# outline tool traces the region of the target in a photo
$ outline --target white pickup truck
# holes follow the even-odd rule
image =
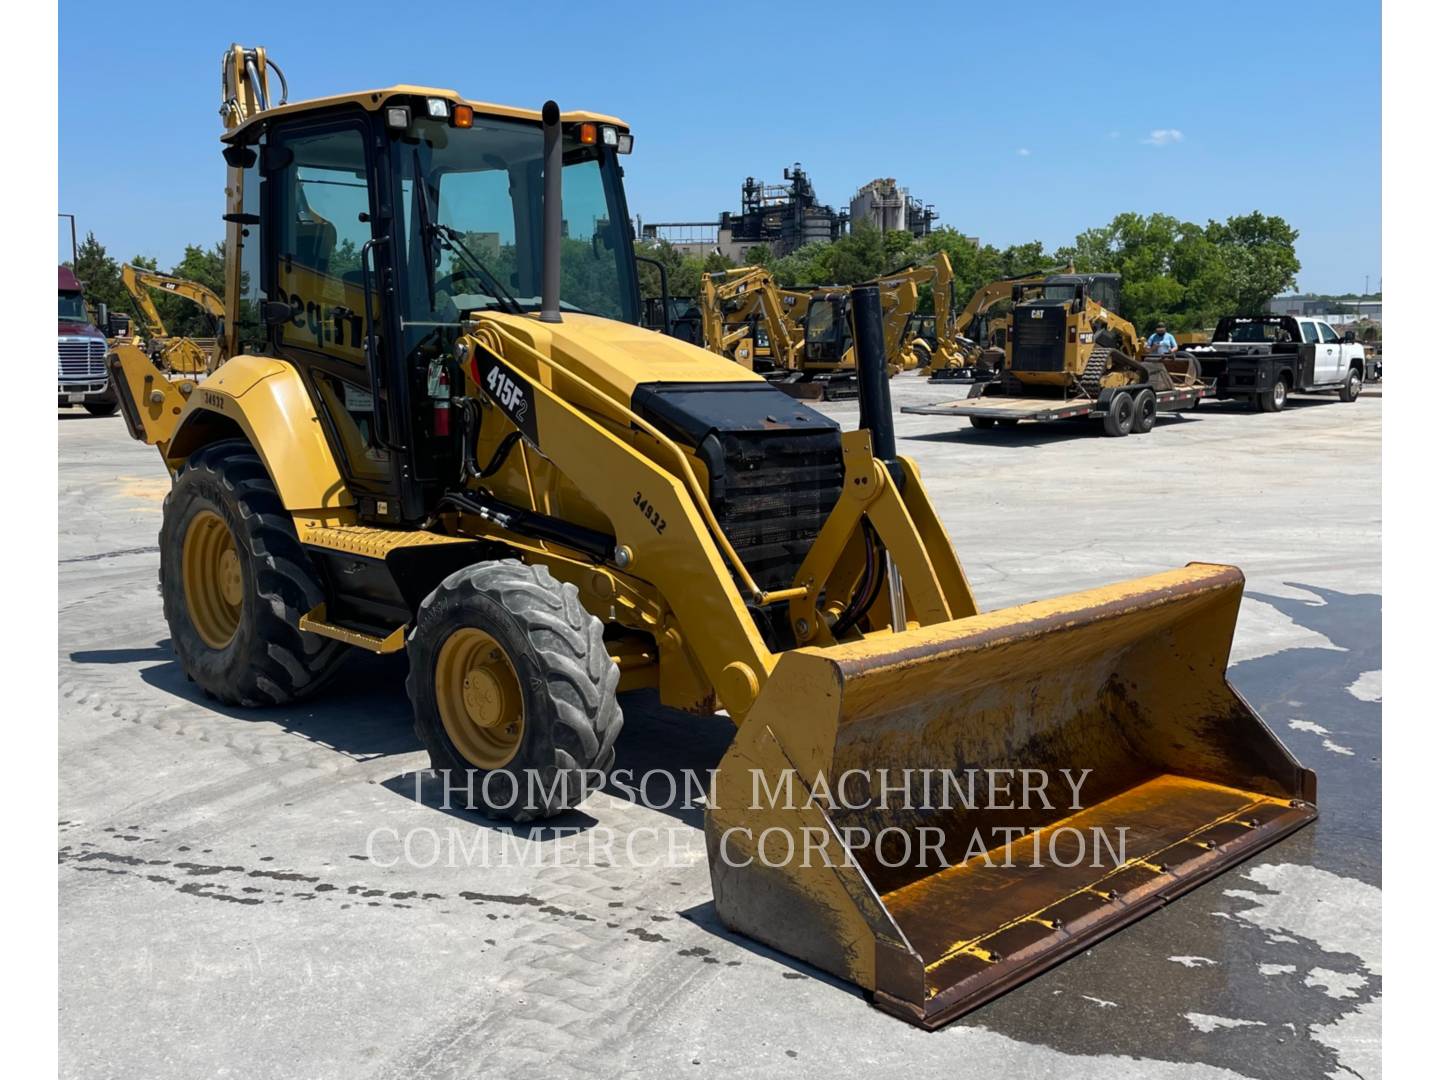
[[[1354,340],[1353,335],[1340,335],[1326,322],[1318,318],[1283,315],[1229,316],[1220,319],[1210,343],[1185,349],[1198,362],[1203,380],[1214,383],[1213,397],[1252,400],[1261,411],[1274,412],[1282,410],[1291,392],[1338,391],[1340,401],[1356,401],[1368,376],[1364,346]]]

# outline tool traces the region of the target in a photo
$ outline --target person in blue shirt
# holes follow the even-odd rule
[[[1177,343],[1175,338],[1167,332],[1167,328],[1164,322],[1156,325],[1154,332],[1150,335],[1146,342],[1147,352],[1161,355],[1173,352],[1177,349]]]

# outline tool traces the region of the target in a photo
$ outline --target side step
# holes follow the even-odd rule
[[[400,651],[405,647],[405,633],[408,626],[402,625],[383,637],[344,627],[327,621],[326,605],[322,602],[309,612],[300,617],[298,625],[300,630],[335,640],[379,654],[388,654]]]

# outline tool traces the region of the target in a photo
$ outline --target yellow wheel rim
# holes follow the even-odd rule
[[[477,628],[467,627],[455,631],[443,643],[436,661],[434,676],[435,697],[442,722],[449,739],[470,765],[487,770],[504,767],[513,759],[524,734],[524,713],[520,682],[508,658],[492,636]]]
[[[242,569],[234,539],[224,520],[213,511],[205,510],[195,515],[186,531],[182,548],[182,578],[187,608],[192,624],[205,644],[213,649],[222,649],[233,639],[240,621],[244,592]]]

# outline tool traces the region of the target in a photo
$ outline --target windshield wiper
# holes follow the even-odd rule
[[[458,232],[451,227],[435,222],[431,212],[429,188],[424,176],[419,149],[417,147],[413,154],[414,179],[419,195],[418,215],[424,249],[424,266],[427,288],[427,305],[433,309],[436,289],[435,268],[430,246],[437,238],[452,253],[460,255],[482,279],[491,293],[510,314],[519,314],[521,309],[514,299],[494,275],[464,244]]]
[[[430,226],[451,252],[457,254],[482,278],[494,297],[501,302],[509,314],[520,314],[522,310],[520,305],[494,274],[464,243],[459,232],[450,226],[439,224]]]

